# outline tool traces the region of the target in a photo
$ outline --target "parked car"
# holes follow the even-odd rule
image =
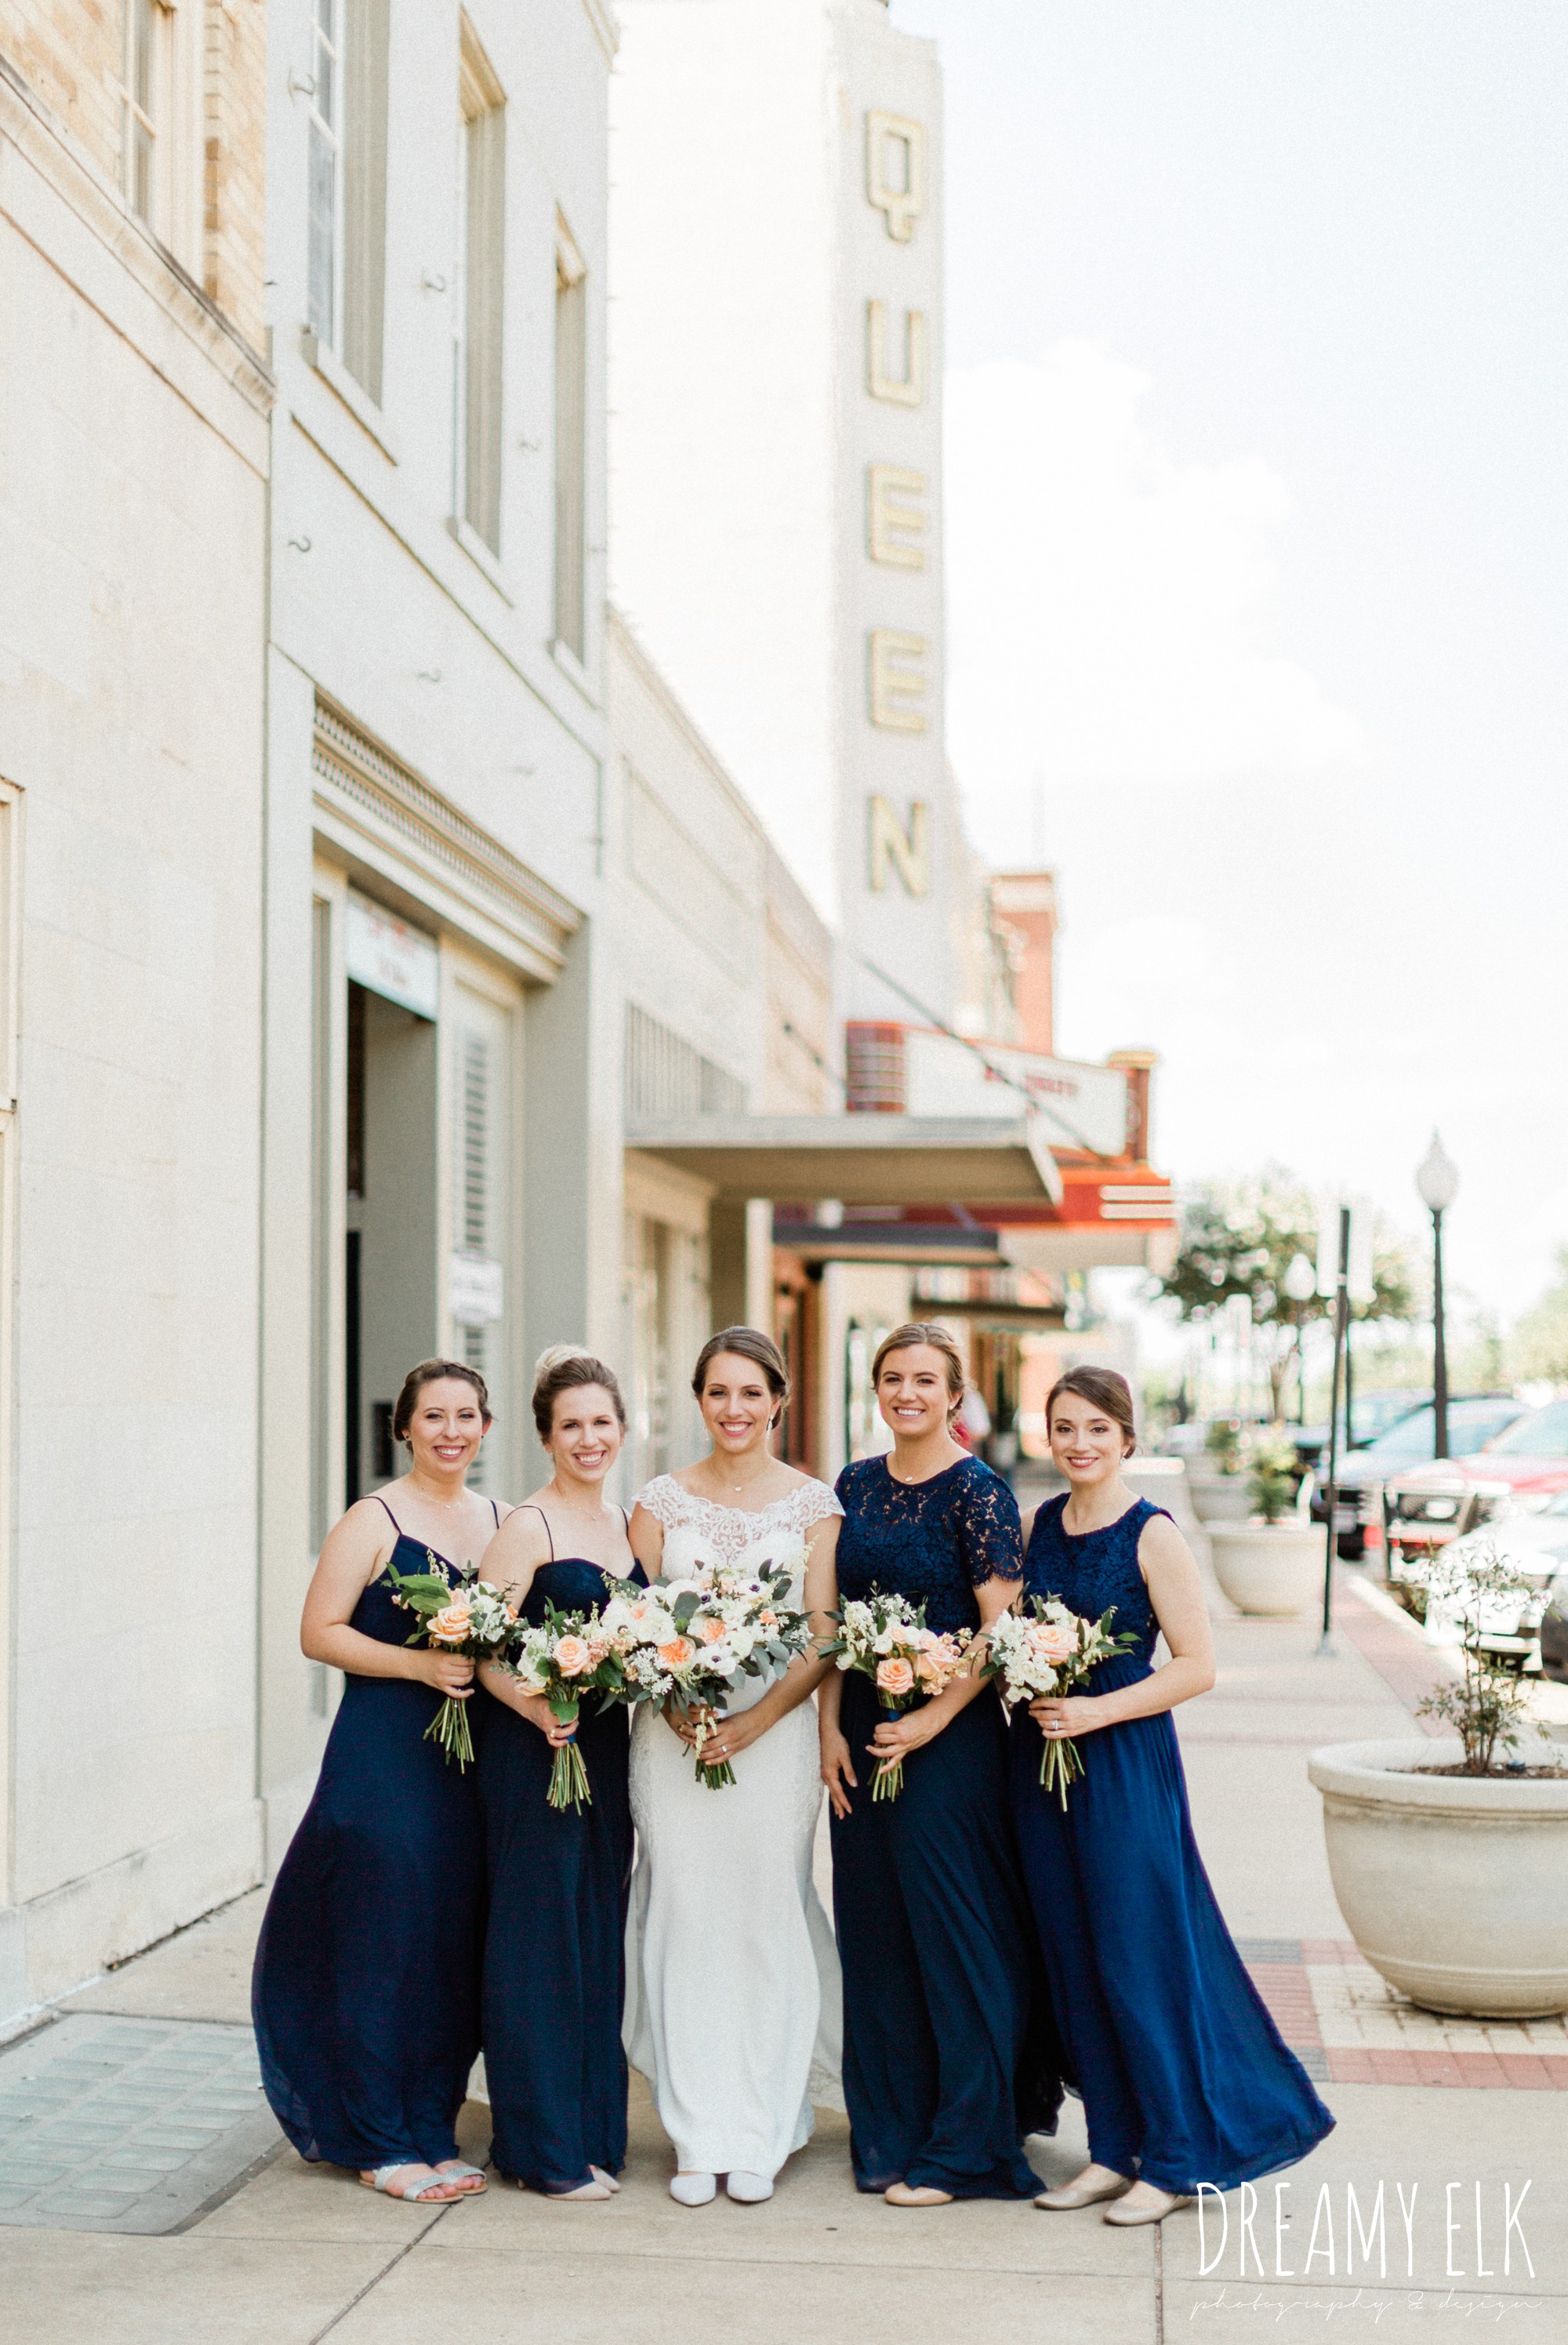
[[[1533,1411],[1520,1414],[1516,1420],[1471,1450],[1468,1439],[1463,1445],[1453,1437],[1451,1409],[1451,1451],[1462,1474],[1477,1479],[1506,1481],[1526,1511],[1543,1511],[1551,1497],[1568,1490],[1568,1399],[1559,1399]]]
[[[1348,1438],[1343,1416],[1340,1425],[1341,1456],[1366,1447],[1432,1398],[1429,1389],[1408,1388],[1354,1395],[1351,1413],[1351,1429]],[[1291,1426],[1289,1431],[1304,1469],[1310,1472],[1321,1464],[1328,1447],[1329,1427],[1326,1422]]]
[[[1366,1448],[1350,1453],[1338,1465],[1336,1523],[1338,1551],[1345,1560],[1359,1560],[1366,1553],[1368,1528],[1382,1525],[1381,1485],[1435,1459],[1435,1410],[1430,1403],[1408,1414]],[[1452,1461],[1462,1478],[1486,1478],[1493,1451],[1486,1448],[1486,1468],[1475,1456],[1530,1414],[1525,1405],[1507,1395],[1467,1395],[1450,1400],[1447,1410],[1450,1450],[1465,1453]],[[1311,1508],[1313,1520],[1327,1524],[1328,1509],[1324,1471],[1320,1467],[1315,1478]]]
[[[1455,1545],[1482,1553],[1495,1552],[1511,1561],[1532,1587],[1517,1604],[1490,1607],[1471,1634],[1479,1645],[1502,1655],[1524,1670],[1568,1683],[1568,1490],[1549,1498],[1543,1511],[1526,1511],[1511,1502],[1504,1485],[1492,1485],[1504,1495],[1478,1521],[1467,1527]],[[1428,1616],[1428,1629],[1441,1642],[1452,1636],[1456,1624]],[[1453,1486],[1462,1501],[1470,1497],[1462,1486]]]

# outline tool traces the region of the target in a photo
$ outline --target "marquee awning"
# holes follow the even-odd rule
[[[1061,1178],[1039,1117],[916,1117],[899,1114],[864,1113],[818,1116],[693,1116],[629,1118],[624,1133],[625,1145],[711,1184],[717,1199],[730,1203],[751,1199],[900,1205],[942,1201],[989,1206],[1058,1204],[1064,1193]]]

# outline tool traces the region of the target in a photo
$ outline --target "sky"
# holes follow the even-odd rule
[[[946,83],[946,485],[951,751],[978,845],[996,865],[1055,867],[1063,904],[1057,1049],[1087,1059],[1124,1044],[1160,1051],[1155,1153],[1183,1182],[1283,1162],[1314,1184],[1367,1193],[1411,1237],[1427,1226],[1411,1177],[1437,1125],[1462,1176],[1444,1234],[1456,1295],[1509,1320],[1536,1297],[1568,1233],[1568,7],[1528,0],[891,0],[895,23],[937,40]]]

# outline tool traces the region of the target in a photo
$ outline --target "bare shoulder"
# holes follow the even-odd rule
[[[1186,1538],[1171,1518],[1163,1512],[1150,1516],[1144,1526],[1138,1540],[1138,1561],[1147,1579],[1149,1570],[1196,1569],[1196,1560]]]
[[[507,1514],[484,1553],[485,1576],[493,1579],[499,1572],[509,1577],[531,1569],[548,1558],[550,1548],[548,1527],[536,1501],[525,1501]]]

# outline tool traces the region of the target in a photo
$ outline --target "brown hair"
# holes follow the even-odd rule
[[[955,1416],[962,1402],[966,1381],[963,1358],[950,1329],[937,1323],[911,1322],[902,1325],[888,1335],[878,1346],[872,1364],[872,1390],[877,1388],[884,1365],[890,1355],[924,1345],[936,1350],[944,1360],[949,1400],[948,1418]]]
[[[1061,1376],[1047,1396],[1046,1413],[1047,1436],[1051,1413],[1059,1396],[1069,1393],[1084,1398],[1121,1426],[1126,1445],[1124,1455],[1130,1455],[1138,1447],[1132,1396],[1128,1380],[1117,1371],[1080,1365]]]
[[[692,1390],[700,1402],[708,1369],[715,1357],[726,1353],[739,1356],[760,1370],[777,1406],[770,1418],[770,1426],[777,1421],[789,1396],[790,1384],[784,1361],[774,1338],[763,1332],[742,1325],[723,1329],[710,1337],[701,1350],[692,1376]]]
[[[607,1392],[623,1432],[629,1420],[615,1373],[596,1356],[576,1346],[559,1345],[548,1348],[536,1362],[531,1406],[540,1442],[546,1443],[552,1433],[555,1401],[568,1390],[598,1386]]]
[[[487,1424],[491,1421],[488,1388],[481,1374],[467,1363],[449,1359],[429,1358],[408,1371],[392,1413],[391,1429],[395,1439],[405,1440],[423,1387],[434,1382],[448,1379],[460,1380],[471,1386],[478,1397],[481,1411]]]

